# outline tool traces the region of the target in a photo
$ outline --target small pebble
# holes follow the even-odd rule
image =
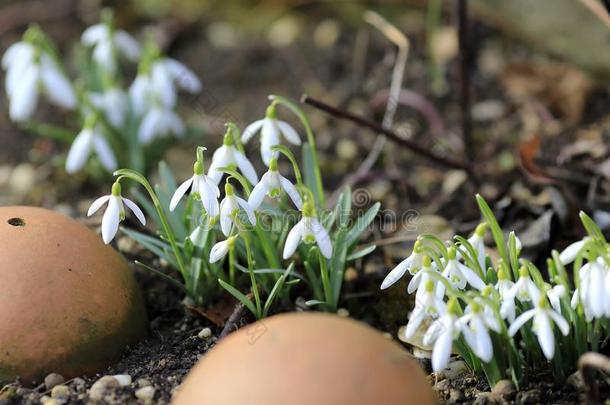
[[[57,399],[53,398],[48,398],[50,399],[46,399],[43,403],[42,401],[42,405],[62,405],[62,402]]]
[[[131,385],[132,381],[132,379],[130,375],[126,374],[121,374],[123,375],[114,375],[113,377],[119,382],[120,386],[127,386]]]
[[[451,380],[455,379],[461,376],[469,370],[468,366],[465,362],[460,360],[450,362],[446,368],[438,373],[439,378],[445,378]]]
[[[70,396],[70,389],[68,386],[61,384],[54,386],[51,392],[51,396],[52,398],[64,401],[68,399]]]
[[[492,395],[505,398],[512,395],[517,391],[512,381],[507,379],[504,379],[497,382],[494,386],[491,391]]]
[[[348,310],[344,308],[339,308],[337,311],[337,315],[341,317],[347,318],[350,315]]]
[[[204,328],[198,333],[198,337],[203,340],[208,338],[212,336],[212,332],[211,328],[207,327],[205,328]]]
[[[57,373],[52,373],[48,375],[44,378],[45,389],[50,390],[54,387],[65,382],[65,378],[61,375]]]
[[[120,387],[120,383],[115,377],[111,376],[103,376],[92,385],[89,391],[89,397],[93,400],[101,401],[110,390]]]
[[[16,195],[20,196],[24,196],[30,193],[34,186],[36,182],[36,170],[33,166],[28,163],[22,163],[15,167],[12,172],[9,182],[9,186],[12,192]]]
[[[579,390],[585,389],[585,385],[580,372],[578,371],[577,371],[567,377],[566,382],[569,385]]]
[[[453,388],[451,388],[449,392],[449,401],[452,402],[461,402],[465,400],[465,395],[463,391]]]
[[[144,387],[150,386],[152,385],[150,381],[149,380],[144,378],[141,378],[136,381],[136,385],[141,388]]]
[[[152,403],[155,393],[156,389],[154,387],[150,386],[146,386],[146,387],[139,388],[135,393],[136,398],[145,404],[149,404]]]

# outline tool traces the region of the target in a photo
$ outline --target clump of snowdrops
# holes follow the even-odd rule
[[[304,282],[311,299],[306,304],[328,311],[337,310],[346,265],[374,251],[375,245],[357,246],[362,234],[376,217],[380,203],[375,204],[357,218],[353,218],[350,190],[346,188],[333,209],[327,211],[313,133],[307,118],[296,104],[282,97],[272,96],[264,118],[249,125],[243,133],[232,123],[227,124],[222,145],[208,158],[205,147],[198,147],[194,158],[193,175],[178,185],[168,167],[161,162],[159,169],[161,182],[154,188],[142,174],[130,169],[120,169],[115,172],[116,179],[110,195],[99,197],[88,210],[91,215],[108,202],[101,226],[103,240],[108,244],[114,238],[125,215],[125,207],[131,210],[142,224],[146,225],[146,215],[157,223],[157,235],[128,229],[122,231],[179,271],[180,279],[140,263],[180,287],[198,305],[206,305],[223,288],[244,304],[258,319],[266,316],[276,299],[288,299],[291,285]],[[245,152],[243,144],[260,133],[260,156],[267,169],[260,178]],[[307,142],[302,142],[299,134],[291,125],[277,117],[277,109],[281,106],[292,112],[300,121],[307,135]],[[122,196],[122,183],[132,180],[143,187],[146,193],[134,189],[133,193],[147,215],[134,202]],[[301,149],[302,161],[300,166],[291,150],[281,143],[282,138]],[[286,161],[290,169],[280,173],[280,161]]]
[[[415,307],[405,328],[401,330],[403,340],[413,339],[418,332],[423,334],[422,344],[432,347],[432,367],[437,372],[446,367],[453,352],[457,351],[472,369],[485,375],[491,387],[500,379],[509,378],[518,386],[534,371],[550,367],[559,382],[575,369],[579,355],[591,350],[596,351],[610,331],[610,258],[610,246],[599,229],[589,216],[582,211],[579,216],[588,234],[585,238],[570,245],[562,252],[553,251],[551,257],[546,260],[546,278],[532,262],[520,257],[521,244],[514,232],[509,233],[507,240],[490,208],[481,196],[476,196],[484,220],[469,238],[456,235],[452,241],[444,242],[432,235],[420,235],[411,254],[390,272],[383,282],[381,288],[388,288],[408,272],[412,277],[408,285],[408,294],[415,293]],[[494,263],[487,253],[484,238],[489,231],[492,235],[499,258]]]
[[[22,40],[10,46],[2,57],[2,67],[6,72],[5,88],[9,102],[9,118],[29,131],[41,136],[49,137],[70,145],[65,164],[66,172],[73,173],[89,168],[91,173],[112,172],[120,166],[146,172],[161,155],[171,137],[184,137],[188,130],[176,111],[179,89],[194,94],[200,92],[201,84],[196,75],[180,62],[163,55],[150,38],[142,45],[128,33],[117,28],[110,10],[104,10],[102,22],[85,29],[77,46],[75,76],[72,80],[62,63],[64,59],[52,42],[38,26],[33,25],[24,33]],[[39,122],[34,114],[42,94],[49,103],[71,112],[66,121],[71,128],[62,127],[48,122]],[[133,79],[125,72],[130,70],[128,64],[137,65],[137,75]]]

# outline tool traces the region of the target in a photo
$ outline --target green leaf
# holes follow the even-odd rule
[[[346,258],[346,262],[353,261],[361,258],[371,253],[376,249],[376,245],[372,244],[374,245],[369,245],[359,250],[353,252]]]
[[[178,287],[179,288],[183,291],[187,291],[185,287],[182,283],[170,276],[143,263],[137,260],[136,259],[135,264],[159,276],[170,283],[171,284]]]
[[[235,288],[226,282],[219,278],[218,281],[220,285],[239,301],[245,306],[257,317],[257,311],[252,301],[248,299],[245,295]]]
[[[347,244],[345,240],[347,232],[345,229],[340,229],[334,241],[334,249],[330,264],[330,279],[333,298],[333,308],[335,308],[338,304],[340,294],[343,281],[347,254]]]
[[[308,142],[303,144],[302,149],[303,174],[304,178],[305,185],[313,192],[316,206],[322,208],[323,206],[323,196],[321,196],[319,191],[321,187],[318,186],[318,179],[317,174],[319,171],[317,167],[312,149]]]
[[[171,252],[171,249],[169,245],[161,240],[148,235],[143,234],[139,232],[125,228],[121,228],[121,231],[134,240],[140,244],[146,249],[150,251],[158,257],[167,261],[171,265],[178,268],[175,258]]]
[[[605,238],[603,234],[600,229],[590,216],[583,211],[582,210],[579,214],[580,219],[588,233],[592,237],[600,240],[607,243]]]
[[[294,262],[291,262],[287,269],[283,273],[281,277],[277,280],[272,289],[265,303],[263,310],[263,318],[267,314],[276,296],[285,284],[286,279],[292,271],[294,267]]]
[[[309,300],[305,302],[306,307],[307,306],[325,305],[327,305],[328,304],[324,301],[316,300]]]
[[[351,229],[347,235],[346,242],[348,246],[350,246],[357,242],[361,235],[372,222],[375,218],[380,208],[381,204],[378,202],[371,206],[364,215],[358,218],[355,225]]]
[[[477,194],[476,199],[479,206],[481,212],[485,220],[489,226],[497,248],[499,253],[502,258],[506,263],[510,263],[509,258],[507,254],[505,241],[503,232],[496,218],[491,209],[487,203],[481,195]]]

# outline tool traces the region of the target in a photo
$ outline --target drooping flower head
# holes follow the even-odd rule
[[[258,177],[253,166],[244,154],[237,149],[234,144],[232,129],[229,128],[223,139],[223,145],[216,150],[213,155],[211,164],[208,170],[208,176],[218,185],[224,174],[219,168],[226,167],[236,167],[245,177],[251,184],[258,184]]]
[[[289,142],[295,145],[301,145],[301,140],[295,129],[286,122],[278,119],[275,102],[266,109],[265,118],[256,121],[250,124],[244,131],[242,137],[242,142],[247,143],[259,130],[261,134],[261,146],[260,150],[262,159],[266,166],[270,166],[271,159],[277,156],[277,152],[273,152],[272,147],[280,144],[280,134]]]
[[[298,209],[301,209],[303,205],[301,196],[296,188],[291,181],[281,175],[278,170],[278,165],[277,158],[273,157],[270,162],[269,169],[261,178],[252,191],[248,200],[248,202],[253,209],[258,209],[266,196],[273,198],[278,198],[280,195],[282,190],[284,190]]]
[[[316,216],[315,208],[312,201],[308,200],[303,204],[302,213],[302,219],[289,231],[285,244],[282,258],[287,259],[293,255],[301,241],[310,244],[316,243],[322,254],[325,258],[330,259],[332,255],[332,244],[329,236],[326,230],[318,220]]]
[[[117,161],[113,151],[106,139],[97,118],[95,114],[91,114],[85,121],[84,127],[74,140],[70,148],[66,161],[66,171],[71,174],[80,170],[84,167],[92,152],[96,154],[103,166],[110,172],[114,171],[117,167]]]
[[[380,289],[386,289],[398,281],[408,270],[411,275],[415,275],[422,265],[423,252],[423,243],[418,239],[414,244],[413,250],[410,256],[405,259],[401,262],[386,276],[381,285]]]
[[[222,232],[228,237],[231,233],[232,228],[236,221],[240,212],[242,210],[246,213],[248,220],[252,225],[256,225],[256,216],[247,201],[235,195],[234,187],[227,181],[225,185],[225,196],[220,204],[220,224]]]

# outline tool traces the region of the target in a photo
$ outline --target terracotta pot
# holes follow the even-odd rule
[[[173,405],[199,405],[203,404],[226,405],[344,405],[430,405],[436,403],[433,392],[420,368],[398,344],[387,339],[373,329],[361,323],[331,315],[315,313],[293,313],[276,316],[260,321],[230,335],[205,355],[188,376],[176,395]]]
[[[48,373],[57,372],[67,378],[96,373],[119,359],[127,346],[136,342],[145,335],[147,322],[142,296],[131,271],[120,255],[109,246],[104,245],[100,237],[76,221],[58,213],[40,208],[12,206],[0,208],[0,381],[8,381],[20,377],[24,383],[40,382]]]

